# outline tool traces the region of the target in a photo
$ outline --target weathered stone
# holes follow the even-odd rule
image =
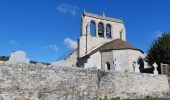
[[[123,23],[122,20],[118,19],[110,18],[111,17],[101,16],[97,15],[86,12],[85,13],[84,11],[83,16],[81,20],[81,37],[79,38],[78,45],[78,57],[82,57],[87,54],[86,53],[100,45],[104,43],[106,43],[110,41],[115,39],[120,38],[120,32],[123,34],[121,35],[123,40],[126,41],[126,31]],[[99,37],[98,34],[98,25],[99,23],[103,23],[104,29],[104,37]],[[106,25],[109,25],[107,24],[111,25],[112,29],[111,30],[111,36],[112,36],[111,38],[107,38],[106,35]],[[95,34],[96,34],[95,36],[89,35],[91,34],[90,31],[90,25],[93,20],[95,24],[95,31],[96,29]]]
[[[4,97],[2,96],[0,96],[0,100],[4,100]]]
[[[20,96],[15,96],[13,100],[26,100],[24,99]]]
[[[154,70],[154,74],[158,74],[157,65],[156,63],[153,64]]]
[[[55,62],[50,65],[45,65],[40,63],[34,64],[29,64],[29,60],[26,58],[26,54],[22,51],[18,51],[11,54],[8,62],[0,62],[0,100],[3,96],[6,100],[68,100],[99,100],[100,97],[103,98],[107,95],[107,98],[119,97],[122,99],[132,98],[133,99],[140,98],[144,98],[147,96],[156,97],[160,97],[167,93],[169,89],[168,81],[167,76],[163,75],[146,74],[134,73],[140,71],[135,70],[134,63],[136,64],[137,60],[139,57],[143,58],[144,56],[143,52],[135,48],[127,48],[132,46],[126,46],[126,48],[108,48],[107,50],[103,49],[102,51],[97,49],[102,46],[111,47],[120,46],[119,44],[127,45],[125,41],[126,41],[126,32],[125,27],[122,20],[103,16],[96,15],[84,12],[81,21],[81,35],[78,41],[78,49],[74,51],[71,55],[64,60]],[[90,24],[93,20],[95,24],[96,36],[94,37],[90,35]],[[103,24],[102,31],[103,37],[99,37],[98,31],[99,25]],[[107,38],[107,25],[111,25],[110,32],[111,37]],[[77,65],[81,65],[77,67],[86,67],[85,69],[81,68],[73,68]],[[115,43],[118,43],[113,46],[114,40],[120,40]],[[109,41],[110,46],[106,45]],[[115,71],[115,66],[116,68],[117,71]]]
[[[54,62],[50,65],[53,65],[55,68],[55,66],[64,67],[68,67],[72,66],[72,63],[69,61],[65,60],[62,60]]]
[[[145,95],[154,96],[163,96],[163,92],[165,95],[169,88],[168,84],[167,77],[163,75],[145,74],[133,73],[125,72],[105,71],[105,72],[97,69],[93,69],[89,68],[88,69],[65,67],[58,67],[55,69],[48,67],[41,67],[41,64],[12,64],[14,65],[3,63],[0,68],[1,80],[4,80],[0,84],[0,95],[4,95],[4,98],[9,98],[6,100],[12,100],[14,96],[18,100],[25,100],[25,98],[28,100],[37,100],[37,98],[41,98],[41,100],[96,100],[100,97],[108,96],[108,98],[114,97],[129,98],[139,98],[147,96]],[[17,70],[21,68],[23,70]],[[47,66],[46,64],[42,66]],[[33,69],[31,69],[34,68],[34,72]]]
[[[12,52],[10,57],[8,61],[10,63],[29,63],[29,59],[26,58],[26,53],[22,51],[15,51],[17,52]]]

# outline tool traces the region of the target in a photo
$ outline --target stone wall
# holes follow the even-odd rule
[[[89,52],[95,49],[96,47],[101,46],[101,45],[111,41],[113,39],[107,39],[98,37],[86,36],[81,36],[78,41],[78,51],[79,49],[78,56],[79,58],[84,56],[85,55]]]
[[[48,65],[36,64],[12,64],[5,62],[0,62],[0,99],[3,100],[99,100],[100,97],[104,97],[106,95],[111,98],[112,97],[118,96],[122,98],[138,98],[148,96],[162,96],[162,93],[166,93],[169,88],[168,84],[167,77],[163,75],[140,74],[129,73],[127,72],[122,73],[118,72],[105,72],[95,69],[79,69],[68,67],[60,67]]]
[[[144,58],[144,54],[139,51],[130,49],[123,49],[121,50],[115,50],[103,52],[101,52],[102,56],[101,55],[102,61],[101,59],[102,63],[102,69],[105,70],[106,70],[106,62],[109,62],[110,64],[111,70],[115,70],[115,67],[119,67],[121,69],[118,71],[122,71],[124,72],[125,70],[129,72],[135,72],[136,69],[140,70],[139,69],[139,64],[137,62],[140,57],[143,58]],[[135,64],[135,66],[132,65]],[[139,74],[139,71],[138,72]]]
[[[77,57],[78,51],[77,49],[73,51],[65,60],[72,63],[73,66],[76,66],[77,61]]]
[[[125,50],[114,50],[112,51],[113,55],[113,59],[114,57],[117,61],[118,62],[119,62],[121,70],[125,71],[126,70],[130,72],[133,72],[134,71],[133,66],[134,61],[135,63],[138,67],[137,67],[139,70],[139,66],[137,62],[140,57],[143,58],[144,58],[144,54],[139,51],[135,50],[127,49],[123,49]]]
[[[16,97],[14,96],[19,96],[24,99],[21,100],[74,100],[92,100],[90,99],[96,100],[96,96],[97,84],[96,85],[97,78],[95,69],[94,71],[90,70],[74,69],[66,67],[49,66],[38,64],[37,65],[31,64],[20,64],[14,65],[1,63],[0,66],[0,95],[6,99],[4,100],[13,100],[11,99]]]
[[[85,63],[84,65],[86,65],[85,68],[94,67],[98,68],[96,69],[101,69],[101,53],[99,51],[95,53],[88,58],[86,64],[84,61],[83,63]]]
[[[145,98],[149,96],[150,97],[159,97],[163,96],[164,92],[165,94],[167,90],[168,92],[169,87],[167,79],[167,77],[163,75],[146,74],[134,73],[125,72],[123,73],[115,72],[113,73],[105,74],[103,75],[107,75],[103,77],[105,78],[101,78],[100,86],[100,90],[104,90],[108,97],[114,97],[112,96],[119,97],[128,98],[132,99],[141,98]]]
[[[102,52],[101,54],[102,56],[101,57],[102,61],[101,59],[102,63],[102,65],[101,66],[103,70],[108,70],[106,64],[106,62],[109,62],[110,66],[110,70],[115,70],[115,68],[113,67],[115,67],[113,63],[114,59],[113,58],[113,53],[111,52]]]

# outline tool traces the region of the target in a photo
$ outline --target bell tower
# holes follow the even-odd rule
[[[119,38],[125,41],[126,41],[126,34],[124,25],[122,20],[121,19],[117,19],[109,17],[106,17],[104,13],[102,15],[98,15],[86,12],[85,10],[81,18],[81,35],[78,41],[78,58],[80,58],[84,56],[90,52],[92,50],[103,44],[116,39],[120,39]],[[95,26],[94,27],[94,29],[91,28],[91,25]]]

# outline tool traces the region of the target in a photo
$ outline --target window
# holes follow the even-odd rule
[[[90,23],[90,32],[91,36],[96,36],[95,26],[95,22],[92,20]]]
[[[100,22],[98,25],[98,33],[99,37],[104,37],[104,27],[103,23]]]
[[[108,62],[106,62],[106,68],[107,70],[111,70],[110,65],[110,63]]]
[[[122,41],[123,30],[121,30],[120,33],[120,38]]]
[[[133,62],[133,72],[135,72],[135,64],[137,63]]]
[[[111,26],[112,25],[108,24],[106,26],[106,36],[107,38],[111,38]]]

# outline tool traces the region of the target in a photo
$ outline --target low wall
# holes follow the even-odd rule
[[[105,94],[107,94],[110,98],[114,96],[115,97],[132,98],[130,99],[138,98],[155,97],[161,97],[165,94],[166,94],[169,89],[168,80],[167,81],[167,76],[161,75],[147,74],[141,73],[143,74],[137,73],[133,73],[123,72],[125,73],[116,72],[112,73],[110,71],[107,75],[107,72],[102,79],[101,77],[100,88],[100,90],[102,90],[106,92]]]
[[[139,98],[147,96],[162,96],[162,94],[167,92],[169,88],[168,84],[167,77],[163,75],[140,74],[129,73],[125,72],[126,73],[114,72],[105,72],[95,69],[78,69],[72,68],[47,65],[37,64],[17,64],[13,65],[6,62],[1,62],[0,65],[0,100],[99,100],[100,97],[104,97],[106,95],[110,98],[118,96],[122,98]]]

